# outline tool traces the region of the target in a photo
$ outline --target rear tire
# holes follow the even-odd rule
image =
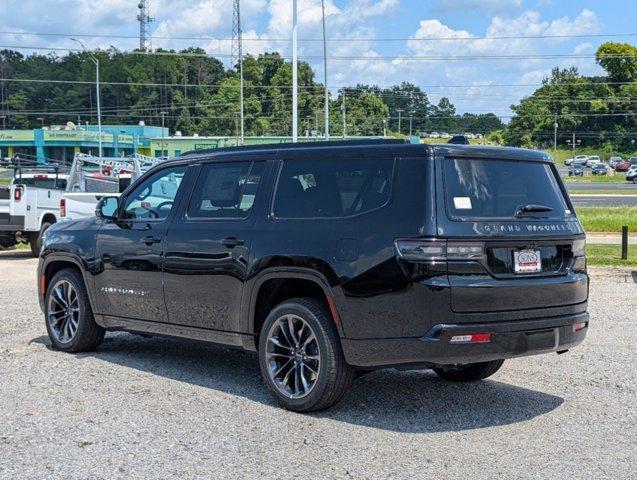
[[[94,350],[103,340],[106,331],[95,322],[92,310],[82,276],[76,269],[66,268],[56,273],[50,281],[46,292],[44,305],[45,311],[45,323],[50,340],[55,349],[72,353],[90,351]]]
[[[495,360],[493,361],[469,364],[465,366],[454,368],[450,366],[446,368],[442,367],[438,367],[433,369],[438,376],[446,380],[456,382],[469,382],[482,380],[489,377],[498,371],[504,362],[504,360]]]
[[[44,221],[41,226],[40,232],[34,232],[29,235],[29,241],[31,250],[34,257],[39,257],[41,250],[44,234],[47,229],[51,226],[51,223],[47,221]]]
[[[281,303],[270,312],[262,327],[259,343],[259,361],[263,378],[278,403],[287,409],[298,412],[308,412],[326,409],[339,402],[352,383],[355,377],[355,371],[345,360],[337,331],[330,313],[321,301],[311,298],[296,298]]]

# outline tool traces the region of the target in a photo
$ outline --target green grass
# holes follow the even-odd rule
[[[564,176],[563,178],[566,183],[628,183],[625,178],[625,174],[621,174],[611,175],[591,175],[582,177],[578,176]]]
[[[11,181],[11,179],[5,178],[0,178],[0,185],[9,185]]]
[[[589,244],[587,247],[587,261],[589,265],[614,266],[637,266],[637,246],[633,245],[629,245],[628,252],[628,260],[621,260],[621,245],[593,245]]]
[[[630,232],[637,233],[637,207],[581,207],[577,209],[577,214],[584,228],[588,232],[606,232],[620,234],[622,226],[627,225]]]

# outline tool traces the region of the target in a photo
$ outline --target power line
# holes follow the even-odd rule
[[[355,37],[333,38],[325,40],[329,42],[388,42],[421,41],[429,42],[444,41],[468,41],[491,40],[559,39],[570,38],[604,38],[635,37],[637,33],[632,32],[628,33],[606,34],[577,34],[543,35],[493,36],[447,37],[427,37],[423,38],[411,37]],[[51,37],[74,37],[116,39],[136,39],[138,36],[126,35],[83,34],[39,32],[9,31],[0,31],[0,35],[21,35]],[[192,40],[232,42],[232,37],[216,37],[203,35],[199,36],[164,36],[157,35],[145,37],[148,39],[161,40]],[[257,42],[290,42],[292,39],[261,36],[262,37],[245,38],[244,41]],[[298,42],[322,42],[323,38],[300,38]]]
[[[407,62],[412,61],[463,61],[494,60],[564,59],[621,58],[637,58],[637,53],[632,54],[604,54],[600,55],[590,54],[525,54],[503,55],[469,55],[393,56],[328,56],[329,60],[347,60],[394,61],[398,60]],[[208,53],[203,54],[188,52],[156,51],[135,51],[125,53],[136,55],[216,58],[231,58],[232,54]],[[49,51],[82,52],[82,50],[73,48],[11,45],[0,45],[0,48],[19,50],[42,50]],[[270,52],[259,54],[263,56],[275,56],[282,59],[290,59],[290,56]],[[322,55],[306,55],[299,58],[316,60],[323,59]],[[91,50],[95,54],[99,54],[100,50]]]
[[[179,83],[141,82],[117,82],[101,81],[101,85],[126,86],[171,87],[206,88],[219,88],[223,84],[199,84]],[[454,88],[509,88],[552,86],[539,83],[515,84],[492,84],[479,84],[419,85],[413,84],[420,88],[439,88],[443,89]],[[73,80],[47,79],[15,78],[0,78],[0,82],[40,83],[63,84],[81,84],[94,85],[95,81]],[[604,82],[582,83],[572,83],[553,85],[556,87],[588,87],[606,85],[606,86],[637,85],[637,81],[629,82]],[[376,87],[396,87],[401,85],[371,85],[369,89],[360,89],[355,86],[349,86],[333,85],[334,88],[344,89],[349,92],[356,91],[374,93],[372,89]],[[292,85],[265,85],[245,84],[244,88],[262,89],[273,88],[290,88]],[[309,89],[322,88],[321,84],[307,86],[299,85],[299,88]],[[422,91],[417,94],[427,93]]]

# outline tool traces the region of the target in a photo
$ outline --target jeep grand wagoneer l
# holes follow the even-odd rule
[[[433,369],[440,377],[453,381],[481,380],[496,372],[506,358],[567,350],[583,341],[588,326],[585,236],[554,165],[546,154],[529,150],[448,145],[413,145],[395,141],[363,141],[247,147],[193,152],[153,168],[118,197],[102,198],[94,218],[60,223],[48,229],[39,265],[39,294],[48,332],[55,348],[71,352],[95,349],[109,329],[184,337],[257,350],[264,381],[282,406],[299,411],[321,410],[339,401],[359,371],[388,367]]]

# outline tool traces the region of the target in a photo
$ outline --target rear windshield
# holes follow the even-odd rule
[[[14,184],[18,184],[28,186],[39,188],[52,189],[66,189],[66,179],[51,177],[46,178],[32,177],[24,178],[26,177],[19,177],[14,180]]]
[[[548,212],[525,213],[524,218],[536,217],[549,218],[562,218],[570,212],[550,165],[542,163],[492,160],[456,159],[444,161],[445,190],[447,211],[451,218],[513,218],[520,208],[529,205],[538,205],[551,208]]]

